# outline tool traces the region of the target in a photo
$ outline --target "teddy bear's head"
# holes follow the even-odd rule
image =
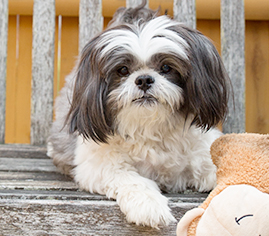
[[[217,167],[217,184],[233,185],[246,184],[253,186],[259,189],[260,191],[269,193],[269,135],[253,134],[229,134],[222,136],[213,143],[211,147],[211,154],[213,162]]]
[[[178,224],[177,233],[178,236],[195,236],[201,236],[220,235],[225,236],[234,235],[255,235],[260,236],[269,235],[269,139],[269,135],[253,134],[228,134],[221,137],[214,142],[211,147],[211,153],[212,159],[217,168],[217,185],[200,207],[191,210],[185,214]]]

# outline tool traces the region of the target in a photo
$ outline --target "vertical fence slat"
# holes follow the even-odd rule
[[[223,126],[223,133],[229,133],[233,132],[237,133],[241,132],[245,132],[245,53],[245,29],[244,6],[244,0],[221,0],[221,48],[223,61],[226,68],[231,79],[234,92],[234,103],[231,97],[228,104],[229,108],[229,112],[226,121]]]
[[[79,15],[79,52],[80,52],[90,39],[94,37],[97,33],[101,32],[103,28],[102,4],[102,0],[80,0]]]
[[[0,0],[0,143],[4,143],[5,139],[5,118],[6,88],[6,72],[7,52],[7,37],[8,29],[7,31],[8,23],[8,0]]]
[[[140,5],[145,0],[126,0],[126,7],[129,8],[134,8]],[[147,6],[148,8],[148,0],[147,1],[146,7]]]
[[[40,145],[45,144],[51,124],[53,116],[53,87],[54,65],[54,48],[55,26],[55,0],[34,0],[33,25],[33,38],[32,61],[32,91],[31,114],[31,143],[35,145]]]
[[[190,27],[195,29],[196,27],[196,0],[174,0],[173,8],[174,18],[176,20],[185,24]]]

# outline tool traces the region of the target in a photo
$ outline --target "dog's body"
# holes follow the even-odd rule
[[[228,78],[215,47],[199,32],[189,29],[165,16],[157,17],[154,12],[141,8],[137,9],[121,9],[108,29],[93,39],[85,46],[76,69],[67,77],[66,84],[56,102],[56,120],[53,125],[48,147],[48,153],[62,172],[73,176],[82,189],[116,199],[121,209],[125,214],[129,222],[156,227],[160,224],[167,224],[174,220],[169,208],[167,200],[159,191],[178,192],[192,186],[200,191],[209,191],[216,185],[215,168],[211,160],[209,151],[211,143],[222,134],[214,127],[224,116],[226,111]]]

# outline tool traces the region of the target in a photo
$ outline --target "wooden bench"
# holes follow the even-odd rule
[[[8,0],[0,0],[0,144],[0,195],[0,235],[7,235],[142,235],[175,235],[176,222],[168,227],[163,227],[159,230],[127,223],[116,202],[103,196],[91,194],[79,190],[76,184],[70,179],[60,174],[46,155],[45,143],[53,117],[53,86],[54,56],[55,0],[34,0],[33,23],[32,80],[31,145],[11,145],[5,144],[5,105],[7,37]],[[244,1],[222,0],[222,52],[224,61],[235,87],[235,91],[238,98],[235,102],[235,110],[229,102],[230,110],[227,123],[223,126],[225,132],[243,132],[245,128],[244,89]],[[91,37],[102,29],[103,22],[102,11],[102,1],[80,0],[79,48],[81,49]],[[173,214],[178,221],[186,211],[197,206],[206,198],[207,194],[202,194],[189,191],[181,194],[167,194]],[[174,0],[174,18],[194,27],[196,22],[195,11],[195,0]],[[134,6],[142,1],[136,0],[127,0],[126,6]]]
[[[116,202],[103,196],[91,194],[86,192],[80,191],[75,183],[69,178],[60,174],[46,155],[46,148],[29,145],[0,145],[0,235],[142,235],[175,235],[176,229],[176,223],[172,224],[168,227],[160,227],[160,230],[150,228],[127,223]],[[186,211],[198,206],[205,198],[207,194],[187,192],[184,194],[168,194],[169,204],[176,219],[179,220]]]

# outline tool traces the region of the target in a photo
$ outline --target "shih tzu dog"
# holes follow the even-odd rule
[[[155,227],[166,225],[175,220],[168,206],[168,199],[161,194],[161,190],[167,192],[179,192],[191,187],[199,191],[210,191],[216,184],[215,167],[211,160],[209,151],[211,143],[222,134],[215,127],[224,117],[226,112],[229,87],[229,79],[219,55],[212,43],[201,33],[173,20],[166,16],[157,16],[157,12],[141,7],[133,9],[122,8],[118,10],[108,28],[91,40],[82,51],[75,69],[66,79],[66,84],[56,101],[56,117],[48,142],[48,155],[53,158],[55,165],[65,174],[71,175],[81,188],[92,193],[104,194],[109,198],[115,199],[129,222]]]

